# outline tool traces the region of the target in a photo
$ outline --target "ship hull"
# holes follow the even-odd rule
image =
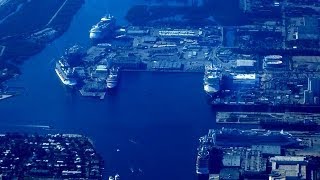
[[[212,97],[212,96],[218,92],[217,88],[211,86],[207,84],[205,84],[203,88],[204,88],[204,90],[208,96]]]
[[[97,32],[90,32],[89,36],[91,40],[92,39],[97,39],[101,38],[101,34]]]
[[[77,83],[75,80],[64,78],[60,71],[56,68],[55,67],[55,71],[57,75],[63,84],[69,86],[75,86]]]

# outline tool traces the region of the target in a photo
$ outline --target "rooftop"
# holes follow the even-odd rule
[[[273,162],[304,162],[306,161],[306,157],[298,156],[277,156],[270,158],[270,161]]]

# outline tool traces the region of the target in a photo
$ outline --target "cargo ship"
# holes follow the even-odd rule
[[[75,86],[77,83],[76,79],[73,76],[73,68],[70,67],[68,63],[67,63],[65,59],[62,58],[56,62],[56,64],[55,71],[57,75],[63,84],[69,86]]]
[[[112,33],[114,32],[116,23],[116,19],[112,16],[109,14],[101,18],[100,22],[99,22],[90,29],[90,35],[89,33],[90,39],[95,40],[103,39],[109,37],[111,37]]]
[[[118,67],[114,67],[110,69],[110,72],[106,80],[107,88],[110,89],[116,88],[116,87],[118,83],[119,68]]]

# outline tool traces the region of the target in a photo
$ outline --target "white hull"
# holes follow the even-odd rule
[[[71,80],[63,77],[63,76],[56,67],[55,71],[61,81],[64,85],[70,86],[74,86],[78,83],[74,80]]]
[[[96,32],[90,32],[90,36],[89,34],[90,39],[97,39],[101,38],[101,37],[100,33]]]

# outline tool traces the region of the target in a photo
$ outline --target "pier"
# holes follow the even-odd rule
[[[106,92],[87,92],[83,90],[79,90],[80,94],[85,97],[99,97],[100,100],[101,98],[101,100],[105,98]]]

